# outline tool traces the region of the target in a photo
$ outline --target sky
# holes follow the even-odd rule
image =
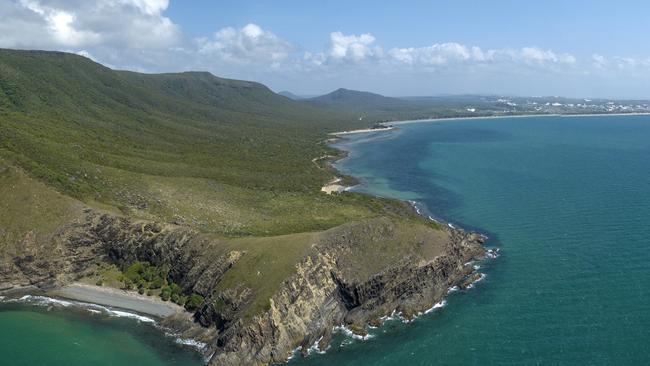
[[[0,0],[0,48],[59,50],[80,54],[112,68],[148,72],[210,71],[217,76],[258,81],[277,91],[287,90],[300,95],[319,95],[341,87],[375,92],[391,96],[417,96],[451,94],[499,94],[503,95],[626,98],[650,98],[650,1],[582,1],[578,0],[514,1],[412,1],[268,0],[264,1],[146,0]]]

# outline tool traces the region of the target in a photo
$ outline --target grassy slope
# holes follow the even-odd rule
[[[20,170],[8,165],[0,159],[0,213],[0,260],[10,260],[14,257],[21,254],[37,245],[48,245],[50,239],[60,226],[80,215],[82,207],[78,202],[51,189],[44,184],[36,181]]]
[[[271,295],[294,270],[294,263],[310,249],[313,237],[320,231],[353,221],[382,216],[397,220],[418,221],[403,203],[355,194],[327,195],[320,193],[320,186],[331,178],[331,172],[313,163],[312,159],[333,153],[323,142],[327,132],[364,126],[362,122],[332,112],[314,108],[275,94],[261,84],[218,78],[208,73],[192,73],[151,75],[111,70],[79,56],[53,52],[0,50],[0,161],[4,161],[0,175],[0,192],[3,198],[0,225],[4,254],[9,246],[19,247],[24,236],[34,228],[45,238],[59,226],[78,215],[82,203],[139,218],[187,224],[215,238],[215,253],[233,249],[247,252],[219,286],[224,289],[243,284],[254,291],[255,296],[246,314],[251,315],[265,308]]]
[[[69,195],[87,202],[117,207],[134,216],[189,223],[204,231],[233,235],[268,235],[323,229],[372,214],[367,208],[349,200],[324,196],[318,192],[321,185],[331,177],[331,173],[316,166],[310,160],[332,152],[321,142],[324,134],[351,123],[344,117],[319,111],[275,94],[262,85],[250,82],[221,79],[206,73],[192,73],[152,75],[113,71],[79,56],[61,53],[1,50],[0,59],[0,156]]]

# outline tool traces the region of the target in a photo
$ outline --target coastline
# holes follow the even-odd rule
[[[559,113],[551,114],[532,114],[480,116],[456,117],[447,117],[407,120],[388,122],[381,122],[378,124],[386,128],[369,128],[354,130],[335,132],[327,134],[335,137],[325,140],[326,144],[330,145],[340,139],[345,139],[345,135],[378,132],[393,131],[397,130],[399,125],[421,123],[429,123],[455,121],[482,120],[486,120],[506,118],[528,118],[550,116],[566,118],[596,116],[594,117],[615,116],[650,116],[650,112],[632,112],[628,113],[597,113],[575,114],[563,114]],[[351,185],[338,184],[344,180],[341,173],[334,165],[339,159],[329,161],[330,167],[337,173],[334,178],[322,187],[321,191],[327,194],[338,193],[348,191],[359,184]],[[338,148],[336,149],[347,154],[348,151]]]
[[[554,113],[550,114],[529,114],[507,115],[479,116],[457,117],[448,117],[424,119],[407,120],[391,122],[381,122],[380,125],[389,126],[417,123],[453,121],[474,120],[509,118],[524,118],[552,116],[557,117],[575,117],[598,116],[627,116],[650,115],[650,112],[631,112],[629,113],[595,113],[573,114]]]
[[[159,318],[165,318],[183,312],[184,308],[170,302],[166,302],[159,299],[135,293],[113,288],[96,286],[75,282],[53,290],[45,292],[49,296],[94,304],[132,311],[142,314],[150,315]]]
[[[342,158],[327,161],[330,168],[336,173],[335,177],[322,187],[320,191],[327,194],[340,193],[348,191],[364,183],[358,177],[352,176],[357,182],[352,185],[345,185],[343,178],[344,174],[336,168],[335,164],[349,155],[349,151],[334,146],[334,148],[344,153]],[[452,230],[463,230],[462,227],[457,226],[452,223],[436,217],[428,208],[424,203],[411,200],[401,200],[409,204],[412,210],[419,216],[437,223]],[[394,131],[399,129],[391,126],[391,128],[381,129],[367,129],[348,131],[337,136],[335,140],[328,139],[326,143],[331,146],[332,143],[340,140],[344,140],[346,135],[354,133],[369,133],[383,131]],[[456,121],[456,118],[441,118],[443,119],[429,120],[403,121],[398,123],[404,124],[409,123],[432,122],[452,119]],[[365,193],[377,197],[388,198],[400,200],[401,199],[381,196],[373,193]],[[475,118],[499,118],[497,117],[472,117]],[[459,121],[466,118],[458,118]],[[512,116],[516,118],[521,116]],[[484,236],[487,240],[487,236]]]
[[[504,115],[478,116],[452,117],[431,118],[407,120],[379,122],[378,124],[386,128],[366,128],[362,129],[336,132],[329,133],[328,135],[335,136],[343,136],[351,134],[377,132],[393,130],[398,129],[395,126],[406,124],[436,122],[473,120],[495,119],[506,118],[525,118],[551,116],[560,117],[575,117],[598,116],[631,116],[650,115],[650,112],[631,112],[627,113],[591,113],[569,114],[558,113],[548,114],[526,114]]]
[[[329,133],[328,135],[336,136],[354,134],[360,133],[377,132],[386,131],[395,129],[394,127],[390,126],[385,126],[387,127],[377,128],[370,128],[354,130],[345,131]]]
[[[106,307],[112,312],[126,316],[131,312],[135,315],[140,314],[160,319],[183,313],[185,309],[179,305],[156,298],[146,296],[114,288],[91,285],[76,282],[48,290],[43,290],[33,286],[13,286],[0,291],[1,300],[15,302],[23,300],[27,302],[34,299],[63,304],[68,300],[77,305],[91,307]]]

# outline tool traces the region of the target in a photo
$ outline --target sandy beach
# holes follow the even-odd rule
[[[335,136],[353,134],[362,133],[375,132],[379,132],[386,131],[394,129],[394,127],[388,126],[387,127],[381,128],[370,128],[354,130],[337,132],[330,133],[330,135],[334,135]]]
[[[171,302],[166,302],[156,297],[152,297],[141,295],[135,293],[113,288],[96,286],[79,283],[74,283],[46,293],[50,296],[56,297],[90,303],[133,311],[162,318],[184,311],[183,308]]]
[[[552,114],[532,114],[510,115],[479,116],[456,117],[424,119],[386,122],[379,123],[382,125],[389,126],[397,125],[418,123],[441,122],[452,121],[496,119],[509,118],[520,118],[543,117],[547,116],[568,117],[602,116],[620,116],[643,115],[650,115],[650,113],[638,112],[631,112],[629,113],[605,113],[583,114],[562,114],[558,113]],[[359,133],[363,130],[358,130],[354,133]]]

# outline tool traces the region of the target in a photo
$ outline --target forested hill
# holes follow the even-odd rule
[[[324,175],[311,163],[311,159],[324,153],[325,147],[317,144],[325,133],[349,127],[350,120],[330,112],[319,111],[276,94],[259,83],[218,78],[208,73],[148,74],[112,70],[81,56],[56,52],[0,50],[0,109],[2,125],[1,155],[19,163],[30,170],[69,191],[79,194],[89,193],[95,184],[87,179],[82,171],[92,164],[118,168],[140,173],[213,178],[223,182],[242,186],[299,190],[317,187]],[[83,174],[70,178],[78,170]]]
[[[320,194],[320,187],[332,177],[332,172],[314,163],[315,159],[334,152],[324,144],[328,132],[364,126],[359,120],[334,111],[315,108],[276,94],[260,83],[225,79],[203,72],[168,74],[144,74],[110,69],[81,56],[59,52],[0,50],[0,164],[15,165],[61,192],[86,202],[117,207],[124,212],[142,217],[170,221],[192,222],[207,230],[234,234],[286,232],[327,228],[363,214]]]

